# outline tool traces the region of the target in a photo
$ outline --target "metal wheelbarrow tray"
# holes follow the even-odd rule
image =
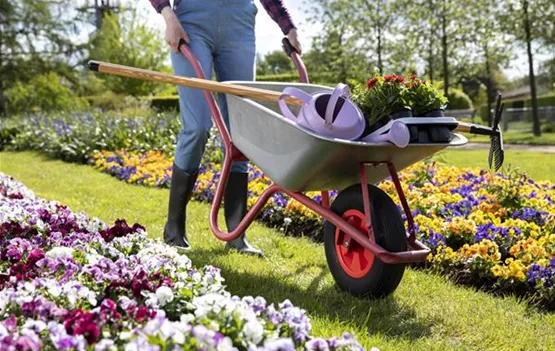
[[[398,171],[449,146],[462,146],[468,142],[464,136],[455,133],[450,143],[410,144],[405,148],[399,148],[392,144],[386,142],[370,144],[370,143],[327,138],[313,133],[282,116],[277,103],[262,103],[228,94],[227,99],[229,113],[231,138],[235,147],[262,170],[271,180],[282,187],[293,191],[340,190],[359,182],[359,169],[361,164],[373,164],[387,162],[393,163]],[[285,87],[296,87],[308,93],[333,89],[319,85],[297,83],[251,82],[235,81],[231,83],[282,92]],[[376,183],[390,176],[387,167],[373,167],[367,173],[367,183]]]

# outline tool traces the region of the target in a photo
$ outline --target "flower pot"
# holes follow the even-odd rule
[[[390,114],[391,118],[391,119],[395,120],[401,118],[412,117],[412,109],[408,107],[406,107],[402,109],[394,112]]]
[[[440,109],[436,109],[423,114],[421,117],[445,117],[444,110]]]

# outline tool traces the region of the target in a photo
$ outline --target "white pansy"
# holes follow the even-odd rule
[[[4,325],[0,323],[0,337],[7,336],[9,334],[7,330],[4,326]]]
[[[257,344],[262,340],[263,336],[264,329],[262,325],[262,324],[255,320],[251,320],[244,325],[243,330],[242,330],[248,341],[249,340],[253,342],[253,343]]]
[[[40,333],[41,332],[47,327],[46,323],[39,320],[29,319],[24,323],[23,328],[26,329],[31,329],[35,331]]]
[[[194,315],[190,314],[182,314],[180,318],[180,322],[183,324],[188,325],[186,324],[191,324],[195,319]]]
[[[157,298],[156,294],[144,291],[143,291],[140,293],[144,296],[145,300],[144,302],[146,306],[153,308],[157,308],[159,304],[158,298]]]
[[[235,349],[233,346],[232,340],[228,337],[226,337],[222,339],[218,345],[217,348],[218,351],[231,351]]]
[[[163,306],[172,301],[173,301],[174,297],[173,291],[168,287],[166,286],[160,286],[156,291],[156,296],[161,307],[162,306]]]
[[[54,259],[58,258],[67,257],[72,257],[73,255],[74,249],[70,247],[54,247],[45,254],[46,256]]]
[[[101,339],[95,346],[94,351],[116,351],[117,349],[117,347],[114,341],[109,339]]]
[[[25,290],[31,293],[35,292],[36,289],[35,288],[34,284],[31,282],[25,282],[24,287]]]

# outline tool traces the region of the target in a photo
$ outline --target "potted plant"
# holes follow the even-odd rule
[[[445,108],[446,108],[448,100],[438,88],[424,80],[420,80],[417,76],[413,74],[406,83],[406,100],[409,106],[412,108],[414,116],[425,117],[443,117]]]
[[[364,85],[360,83],[356,83],[351,96],[352,101],[356,103],[363,113],[367,121],[367,129],[364,136],[386,124],[389,120],[398,118],[411,116],[411,109],[406,102],[406,95],[407,89],[404,76],[394,75],[386,75],[384,76],[374,76]]]

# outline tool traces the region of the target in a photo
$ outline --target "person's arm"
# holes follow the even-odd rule
[[[259,0],[269,15],[279,26],[282,31],[287,37],[293,46],[301,54],[302,48],[298,38],[297,30],[293,22],[289,13],[282,0]]]
[[[187,35],[172,9],[169,0],[150,0],[151,4],[157,12],[161,14],[165,20],[166,26],[166,41],[174,52],[178,52],[178,45],[181,39],[185,40],[186,43],[189,44],[189,39]]]

